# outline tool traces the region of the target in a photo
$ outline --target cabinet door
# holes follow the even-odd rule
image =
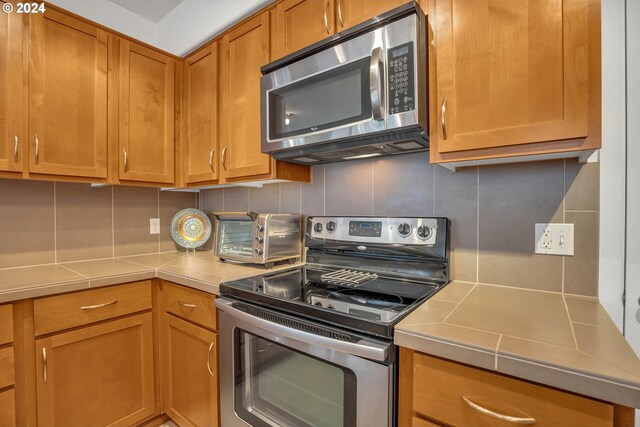
[[[335,32],[334,17],[334,0],[284,0],[275,7],[275,25],[274,29],[275,34],[273,50],[273,60],[301,49],[327,37]]]
[[[559,1],[555,0],[496,2],[489,0],[436,0],[435,20],[437,68],[437,125],[438,151],[442,153],[482,148],[509,146],[536,142],[585,137],[588,132],[588,59],[587,2],[580,0]]]
[[[120,40],[119,90],[119,146],[120,150],[119,175],[120,179],[125,180],[164,183],[174,183],[174,74],[175,60],[156,51],[130,42],[126,40]]]
[[[218,118],[218,43],[214,42],[185,60],[184,71],[185,115],[185,136],[186,152],[184,165],[186,173],[186,183],[192,183],[205,182],[219,179]]]
[[[373,1],[369,0],[337,0],[337,25],[338,31],[354,26],[387,11],[406,3],[406,0],[377,0]]]
[[[0,393],[0,426],[7,427],[16,427],[15,401],[15,389],[10,389]]]
[[[25,115],[23,103],[23,93],[24,88],[22,62],[23,57],[22,34],[22,14],[12,13],[2,13],[0,17],[0,171],[21,171],[23,162],[23,149],[25,136],[23,122]],[[0,5],[10,4],[15,7],[13,0],[9,1],[0,0]]]
[[[188,426],[209,427],[218,425],[218,381],[217,358],[217,334],[177,318],[170,315],[165,315],[166,322],[165,335],[166,366],[164,370],[166,376],[165,381],[165,392],[166,414],[180,426]]]
[[[37,377],[37,400],[38,422],[40,427],[67,426],[97,427],[102,426],[130,426],[155,413],[152,313],[145,313],[43,338],[36,341]]]
[[[261,153],[260,112],[260,67],[269,62],[270,55],[269,36],[269,12],[264,12],[223,36],[221,55],[221,69],[222,73],[221,90],[222,97],[221,132],[221,160],[224,177],[235,178],[269,173],[271,162],[269,155]]]
[[[49,9],[43,14],[29,14],[29,142],[30,146],[29,171],[35,173],[100,178],[105,178],[107,170],[107,32],[53,10]]]

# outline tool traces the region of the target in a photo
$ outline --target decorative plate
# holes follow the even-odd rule
[[[203,211],[192,208],[180,210],[173,218],[170,227],[171,236],[177,244],[187,249],[194,249],[200,247],[210,238],[212,229],[211,221]]]

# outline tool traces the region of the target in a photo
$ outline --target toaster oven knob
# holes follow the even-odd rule
[[[256,243],[263,243],[263,239],[264,241],[263,237],[259,236],[255,238]]]
[[[336,228],[336,224],[334,221],[330,221],[326,223],[326,228],[328,232],[334,232]]]
[[[425,240],[429,238],[430,237],[432,233],[432,229],[428,226],[424,225],[422,225],[418,227],[417,232],[418,237]]]
[[[258,248],[255,249],[255,253],[258,255],[262,255],[263,253],[263,249],[258,247]]]
[[[256,230],[259,232],[263,232],[264,230],[264,226],[262,224],[258,224],[257,226],[256,224]]]
[[[411,226],[407,223],[403,223],[398,226],[398,234],[403,237],[406,237],[410,235],[411,231]]]
[[[316,233],[321,233],[323,228],[323,227],[322,223],[318,223],[320,222],[316,223],[315,224],[313,228]]]

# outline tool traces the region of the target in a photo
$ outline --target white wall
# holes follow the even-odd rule
[[[600,158],[600,229],[599,300],[622,332],[623,326],[624,311],[621,298],[624,291],[625,277],[625,161],[626,126],[625,109],[625,0],[608,0],[602,2],[602,148]]]

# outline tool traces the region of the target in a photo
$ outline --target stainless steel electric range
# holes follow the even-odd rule
[[[449,280],[449,221],[445,218],[310,217],[307,221],[305,236],[306,266],[220,284],[221,297],[215,301],[219,312],[221,390],[221,414],[222,426],[368,427],[396,425],[397,348],[393,344],[393,327],[419,304],[445,286]]]

